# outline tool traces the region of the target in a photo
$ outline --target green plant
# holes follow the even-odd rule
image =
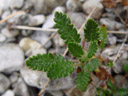
[[[44,71],[47,72],[47,77],[54,80],[54,79],[64,77],[69,75],[76,70],[80,69],[77,75],[76,82],[77,88],[82,91],[84,91],[87,89],[88,85],[91,81],[91,78],[90,73],[94,72],[97,69],[101,67],[101,60],[96,56],[95,55],[98,49],[103,49],[105,45],[107,37],[106,27],[104,26],[98,27],[98,24],[93,19],[89,19],[85,25],[84,32],[84,36],[86,40],[89,45],[88,49],[86,51],[85,49],[81,47],[80,43],[81,41],[80,34],[77,33],[77,29],[72,25],[70,20],[66,15],[62,13],[56,12],[54,21],[56,22],[55,27],[58,28],[58,33],[59,33],[61,38],[65,40],[65,42],[68,46],[68,49],[71,54],[78,60],[78,64],[76,64],[73,62],[65,59],[63,56],[59,55],[55,55],[51,54],[51,53],[34,56],[26,60],[26,65],[30,68],[34,70]]]
[[[116,85],[112,83],[110,79],[108,79],[107,84],[107,88],[103,89],[101,88],[97,88],[97,96],[128,96],[128,89],[124,88],[119,88],[115,86]]]

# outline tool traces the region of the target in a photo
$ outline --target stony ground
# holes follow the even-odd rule
[[[49,52],[59,54],[63,54],[66,48],[64,41],[60,38],[58,34],[54,35],[54,37],[49,40],[49,38],[54,32],[41,31],[27,30],[20,29],[16,29],[16,26],[27,26],[36,27],[44,29],[48,29],[52,28],[53,30],[55,24],[53,20],[55,11],[59,11],[65,13],[70,17],[72,22],[78,30],[94,7],[97,7],[93,13],[91,17],[97,21],[100,25],[105,24],[108,31],[112,32],[113,31],[118,31],[122,32],[121,34],[109,33],[107,42],[106,47],[101,54],[114,61],[123,42],[126,35],[122,33],[128,32],[128,28],[124,24],[126,18],[127,10],[128,8],[123,6],[121,3],[117,4],[114,8],[105,8],[99,1],[101,0],[0,0],[0,20],[4,19],[8,16],[20,10],[26,10],[16,14],[16,15],[11,18],[7,19],[7,21],[0,23],[0,96],[37,96],[39,90],[43,88],[48,79],[45,72],[34,71],[29,69],[25,66],[25,59],[34,55],[39,54],[47,53]],[[75,74],[73,74],[65,78],[58,79],[50,82],[48,86],[42,96],[91,96],[95,95],[88,92],[81,92],[74,88],[75,82]],[[120,56],[115,62],[113,70],[114,78],[116,85],[122,79],[125,73],[123,67],[128,57],[128,51],[127,38],[126,43],[123,45],[119,55]],[[120,87],[128,88],[128,81],[126,78]],[[9,27],[13,25],[13,28]],[[68,59],[68,54],[66,56]]]

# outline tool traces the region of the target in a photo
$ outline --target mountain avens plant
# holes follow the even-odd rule
[[[80,34],[78,34],[77,29],[71,24],[71,20],[64,14],[56,11],[54,21],[56,22],[55,27],[58,28],[58,33],[59,33],[61,38],[64,40],[68,47],[69,52],[80,62],[77,64],[72,61],[66,60],[63,56],[59,55],[54,55],[50,53],[41,55],[39,54],[30,58],[29,57],[26,61],[26,65],[30,68],[34,70],[43,71],[47,73],[47,77],[48,77],[53,80],[58,78],[65,77],[71,74],[76,70],[77,70],[77,72],[76,85],[79,90],[84,91],[86,90],[88,86],[91,81],[91,78],[90,73],[93,72],[100,67],[101,67],[101,60],[96,56],[95,55],[98,49],[103,49],[105,45],[107,38],[107,34],[106,27],[104,26],[98,27],[98,26],[97,22],[92,19],[89,19],[85,25],[84,31],[84,35],[85,39],[89,44],[88,48],[86,51],[80,44],[81,41]],[[79,68],[79,72],[78,70]]]

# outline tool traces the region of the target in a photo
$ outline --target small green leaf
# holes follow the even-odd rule
[[[30,68],[34,70],[42,71],[46,71],[44,72],[48,71],[50,65],[53,64],[54,64],[54,63],[56,59],[55,57],[57,56],[53,56],[50,52],[49,54],[42,54],[44,55],[39,54],[30,58],[29,57],[27,61],[26,59],[26,65]]]
[[[97,96],[98,94],[100,96],[102,92],[102,89],[99,87],[96,88],[97,92]]]
[[[71,74],[75,69],[74,63],[70,61],[64,59],[63,57],[61,60],[59,56],[57,62],[56,60],[54,65],[53,63],[50,67],[48,73],[47,71],[47,76],[51,79],[62,78],[60,77],[65,77]]]
[[[117,90],[117,93],[121,95],[122,96],[128,96],[128,89],[122,88],[121,88]]]
[[[98,59],[97,58],[93,58],[84,66],[84,70],[87,71],[92,72],[93,71],[100,66],[100,63]]]
[[[68,44],[68,49],[71,54],[75,57],[76,57],[80,58],[84,53],[82,47],[78,44],[74,42]]]
[[[88,53],[88,58],[90,58],[95,55],[96,52],[98,48],[97,41],[92,41],[94,42],[91,42],[89,47],[87,51]]]
[[[126,73],[128,73],[128,61],[124,66],[123,68]]]
[[[80,43],[81,40],[80,35],[79,33],[78,35],[76,28],[74,28],[74,27],[71,23],[70,19],[69,18],[68,19],[66,15],[60,12],[56,12],[55,15],[54,21],[56,22],[55,27],[58,28],[58,33],[60,34],[61,38],[65,40],[67,42],[65,43],[73,42]]]
[[[113,61],[111,59],[107,65],[108,66],[111,68],[113,67]]]
[[[102,48],[103,49],[106,43],[107,39],[107,31],[105,26],[101,26],[100,30],[99,31],[100,35],[99,40],[101,40],[101,42],[99,46],[99,48]]]
[[[44,54],[42,55],[38,54],[37,56],[33,56],[33,57],[28,59],[27,61],[26,59],[26,65],[30,68],[34,70],[44,71],[47,72],[47,76],[51,79],[61,78],[62,76],[66,76],[72,73],[75,69],[74,63],[65,59],[64,58],[63,56],[59,55],[53,55],[50,53],[48,54]]]
[[[84,91],[87,89],[90,79],[90,73],[88,72],[80,71],[82,72],[78,73],[78,75],[76,79],[76,85],[79,90]]]
[[[92,19],[89,19],[86,24],[84,30],[84,35],[86,39],[87,42],[94,41],[99,39],[99,30],[97,22]]]
[[[116,86],[112,83],[110,79],[109,78],[107,84],[111,89],[111,91],[112,89],[115,93],[117,90]]]

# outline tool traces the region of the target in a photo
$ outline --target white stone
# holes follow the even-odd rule
[[[32,38],[24,38],[20,40],[19,45],[24,51],[24,52],[29,51],[27,50],[37,47],[35,48],[40,48],[41,46],[41,44],[37,42],[36,41],[31,39]]]
[[[116,30],[120,29],[124,27],[124,25],[118,22],[117,22],[114,20],[107,18],[101,18],[100,21],[101,24],[105,24],[107,28],[107,29],[112,30]]]
[[[11,14],[10,10],[6,10],[8,11],[4,11],[4,13],[2,15],[2,19],[3,19]]]
[[[108,37],[107,37],[110,44],[112,45],[116,44],[117,40],[117,37],[116,36],[112,36],[108,35]]]
[[[29,25],[32,26],[37,26],[43,24],[45,20],[45,16],[43,15],[37,15],[33,16],[30,16],[30,20]]]
[[[2,71],[7,72],[18,71],[21,67],[23,65],[24,59],[24,54],[20,47],[16,44],[10,43],[5,44],[0,46],[0,72],[4,72]]]
[[[47,41],[46,45],[45,43],[49,38],[48,34],[41,31],[36,31],[35,34],[34,32],[32,36],[31,34],[32,39],[38,41],[40,44],[41,42],[41,46],[42,44],[45,48],[49,48],[50,47],[52,43],[50,39],[48,43]],[[44,44],[45,44],[45,45],[44,46]]]
[[[21,75],[26,83],[30,86],[33,86],[39,88],[43,88],[45,83],[46,83],[48,79],[45,72],[37,71],[33,71],[35,70],[29,69],[25,64],[21,69],[20,71]]]
[[[78,0],[67,0],[66,5],[67,9],[70,11],[79,11],[81,8],[81,2]]]
[[[29,93],[28,88],[24,81],[23,82],[22,78],[19,78],[17,82],[16,82],[13,90],[16,96],[30,96]],[[32,76],[32,78],[33,78],[33,77]]]
[[[9,8],[13,8],[11,9],[16,8],[21,8],[23,6],[24,0],[0,0],[0,8],[3,10],[7,10]]]
[[[102,14],[103,6],[100,2],[100,0],[86,0],[83,5],[82,8],[83,6],[83,10],[86,14],[90,14],[91,11],[96,7],[95,11],[93,12],[92,17],[97,19],[100,18],[101,14]]]
[[[33,56],[33,55],[46,53],[46,49],[43,48],[41,44],[36,41],[31,39],[32,38],[23,38],[23,40],[22,38],[19,44],[19,45],[24,51],[26,56]]]
[[[49,15],[46,20],[42,27],[42,28],[46,29],[53,28],[55,24],[54,20],[54,16],[56,11],[64,13],[65,12],[65,8],[60,6],[58,7],[57,7],[53,10],[52,14]]]
[[[1,31],[2,34],[9,38],[12,38],[18,35],[19,33],[19,31],[17,30],[9,31],[9,29],[7,28],[3,28]]]
[[[15,96],[14,92],[12,90],[8,90],[1,96]]]
[[[10,0],[10,6],[12,9],[17,8],[21,8],[23,6],[24,2],[24,0]]]
[[[26,83],[30,86],[36,87],[42,89],[40,88],[44,88],[44,86],[48,79],[45,72],[41,71],[32,70],[27,67],[26,66],[25,64],[22,69],[20,71],[21,75]],[[52,91],[56,90],[60,90],[63,89],[72,88],[74,85],[75,78],[74,77],[74,73],[73,75],[65,77],[64,79],[64,77],[59,79],[53,80],[51,80],[47,88],[45,89],[48,90],[54,90]]]
[[[45,54],[47,52],[46,49],[45,50],[42,46],[41,48],[31,50],[31,49],[26,52],[26,56],[30,56],[28,57],[34,56],[38,54]]]
[[[71,21],[76,28],[79,29],[84,22],[87,16],[84,14],[80,12],[68,12],[67,15],[68,16],[70,17]],[[76,19],[76,17],[77,17],[77,18]]]
[[[59,37],[59,35],[56,35],[53,39],[54,42],[56,46],[64,47],[63,46],[65,45],[64,40]]]
[[[2,74],[0,74],[0,94],[3,94],[9,87],[11,83],[10,82],[8,78]]]
[[[0,42],[4,42],[6,39],[6,37],[4,35],[0,33]]]

